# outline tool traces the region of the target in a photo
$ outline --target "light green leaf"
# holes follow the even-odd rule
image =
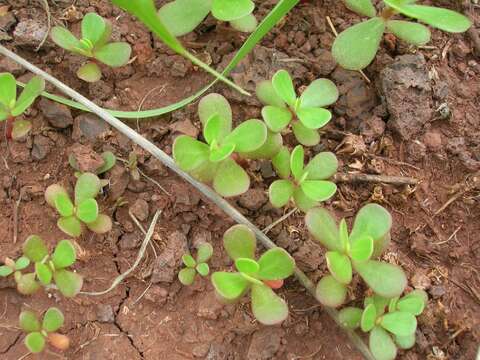
[[[10,275],[14,272],[14,270],[8,266],[4,265],[3,265],[1,266],[0,267],[0,277],[6,277]]]
[[[212,0],[212,15],[217,19],[223,21],[230,21],[242,18],[249,14],[254,10],[255,4],[250,0]]]
[[[301,183],[301,188],[306,195],[310,198],[315,201],[325,201],[331,198],[336,193],[337,187],[335,183],[329,181],[321,180],[306,180]]]
[[[223,299],[233,301],[238,299],[244,295],[249,286],[249,282],[239,273],[219,272],[213,273],[211,278],[212,284],[217,292]]]
[[[332,116],[331,112],[327,110],[322,108],[308,107],[302,107],[297,110],[296,113],[298,117],[302,123],[306,128],[315,130],[323,127],[331,120]]]
[[[183,170],[189,172],[197,168],[203,164],[208,161],[210,152],[208,145],[190,137],[185,135],[181,135],[176,138],[173,145],[173,157],[175,161],[179,166]]]
[[[288,252],[281,248],[277,247],[267,251],[262,255],[258,261],[259,266],[260,264],[260,269],[258,273],[258,277],[263,280],[276,280],[285,279],[292,275],[295,267],[295,263],[294,259],[290,256]]]
[[[256,94],[258,98],[263,104],[272,106],[285,108],[286,104],[285,103],[276,92],[274,88],[271,80],[264,80],[256,84]]]
[[[53,42],[64,49],[71,51],[79,46],[79,40],[67,29],[60,26],[56,26],[51,29],[50,36]]]
[[[290,177],[290,152],[289,152],[287,147],[283,146],[279,151],[273,158],[272,160],[272,164],[277,174],[280,178],[287,179]]]
[[[63,217],[68,217],[73,215],[74,213],[74,206],[67,193],[60,193],[56,196],[55,201],[55,207],[59,214]]]
[[[360,324],[361,330],[364,332],[368,332],[372,330],[376,324],[377,315],[376,310],[376,308],[374,304],[370,304],[365,307],[365,308],[362,314]]]
[[[88,13],[83,17],[81,25],[82,38],[90,40],[95,47],[97,42],[101,39],[106,29],[106,22],[102,17],[95,13],[91,12],[92,13]]]
[[[201,244],[200,244],[197,251],[197,255],[196,259],[197,263],[202,263],[206,262],[212,257],[213,253],[213,248],[211,244],[209,243],[203,243]]]
[[[76,74],[78,78],[87,82],[92,83],[99,81],[101,79],[102,75],[101,71],[99,67],[96,63],[92,62],[87,62],[78,69]]]
[[[343,248],[339,236],[338,226],[335,219],[327,209],[319,207],[309,210],[306,215],[305,221],[309,232],[313,235],[314,239],[318,241],[329,250],[342,252]]]
[[[292,118],[292,114],[288,108],[273,106],[268,106],[262,107],[262,116],[265,122],[271,131],[276,132],[280,132],[287,127],[290,122]]]
[[[49,333],[54,332],[61,328],[63,326],[64,322],[64,315],[58,308],[52,307],[48,309],[43,318],[42,326],[43,330],[47,331]]]
[[[253,151],[261,147],[265,142],[267,135],[267,129],[264,123],[260,120],[255,119],[251,119],[243,122],[238,126],[229,134],[225,138],[224,143],[235,144],[235,152],[244,153]]]
[[[373,294],[375,295],[365,298],[364,303],[365,308],[366,307],[370,304],[374,304],[375,305],[377,317],[382,315],[385,313],[385,309],[386,307],[389,303],[389,299],[383,297],[377,294]]]
[[[100,180],[96,174],[90,173],[83,173],[77,180],[75,187],[75,205],[79,205],[88,199],[94,199],[98,194],[101,188],[101,184]]]
[[[104,165],[103,165],[99,168],[96,170],[96,174],[102,174],[108,171],[113,168],[116,163],[116,159],[115,155],[111,152],[110,151],[106,151],[101,154],[101,156],[104,161]]]
[[[305,146],[313,146],[317,145],[320,141],[320,136],[317,130],[309,129],[303,125],[300,121],[292,121],[292,129],[295,136],[299,143]]]
[[[83,285],[83,278],[78,274],[64,269],[60,269],[57,271],[55,271],[54,276],[55,283],[60,291],[64,296],[68,298],[76,296],[80,291]]]
[[[415,333],[417,325],[417,321],[414,315],[407,312],[397,311],[383,315],[380,323],[383,328],[396,335],[401,336],[408,336]]]
[[[361,318],[363,313],[361,309],[353,307],[348,307],[341,309],[338,314],[338,319],[341,324],[345,327],[349,329],[353,330],[359,327],[360,325]]]
[[[82,226],[80,222],[76,217],[72,216],[71,217],[67,217],[61,218],[57,221],[57,225],[61,231],[62,231],[68,235],[74,237],[78,237],[81,235],[82,231]]]
[[[184,264],[186,266],[190,268],[195,268],[196,264],[196,262],[194,258],[189,254],[185,254],[183,255],[182,256],[182,261]]]
[[[71,241],[67,240],[61,240],[57,245],[52,256],[52,261],[56,269],[61,269],[65,268],[74,264],[76,260],[76,251],[74,246]]]
[[[338,100],[339,94],[338,90],[336,86],[331,80],[322,78],[313,81],[304,91],[300,97],[300,108],[313,108],[311,107],[319,108],[328,106],[334,104]]]
[[[16,101],[16,83],[15,79],[12,74],[8,73],[0,73],[0,104],[4,106],[6,109],[10,110],[14,108]]]
[[[430,41],[431,35],[430,30],[424,25],[407,21],[397,20],[389,20],[386,25],[388,30],[400,39],[405,41],[411,44],[419,46],[424,45]]]
[[[208,144],[212,144],[213,141],[219,142],[222,138],[221,139],[222,133],[222,127],[224,122],[218,114],[214,114],[216,115],[212,115],[212,117],[208,119],[205,125],[203,130],[203,134],[205,139]]]
[[[35,273],[29,273],[24,275],[19,272],[15,272],[15,279],[17,283],[17,291],[22,294],[25,295],[31,295],[40,289],[40,284],[36,281],[36,277]]]
[[[388,311],[390,312],[394,312],[396,309],[396,305],[399,299],[399,296],[393,298],[391,298],[388,304]]]
[[[76,211],[76,215],[78,219],[85,223],[89,223],[93,222],[97,219],[99,212],[98,205],[95,199],[86,199],[86,200],[79,204]]]
[[[332,54],[336,61],[344,68],[350,70],[359,70],[364,68],[370,64],[376,55],[381,39],[385,29],[385,22],[380,18],[376,17],[352,26],[340,33],[334,42],[332,49]]]
[[[35,100],[43,91],[45,87],[45,80],[39,76],[35,76],[28,82],[17,100],[15,106],[12,110],[12,116],[16,117],[22,114],[25,110],[29,108],[30,106]]]
[[[218,148],[211,149],[210,152],[209,161],[213,163],[218,163],[228,158],[235,150],[235,144],[226,144]]]
[[[110,217],[104,214],[99,214],[97,218],[94,222],[88,223],[86,225],[88,229],[98,234],[104,234],[109,232],[112,228],[112,221]]]
[[[227,253],[231,259],[235,260],[239,258],[248,258],[253,259],[255,254],[256,246],[256,239],[253,231],[244,225],[240,224],[233,226],[226,231],[223,237],[223,244],[225,249]]]
[[[293,195],[294,190],[294,186],[290,180],[276,180],[270,185],[269,190],[269,198],[271,203],[274,207],[279,208],[285,206]]]
[[[221,95],[216,93],[211,93],[200,100],[198,107],[198,113],[200,120],[204,126],[209,119],[215,115],[219,115],[222,120],[224,121],[224,125],[221,138],[223,138],[231,132],[232,126],[232,110],[230,105],[227,99]]]
[[[327,179],[334,175],[337,171],[338,167],[338,161],[335,155],[331,152],[321,152],[314,157],[310,161],[306,166],[305,170],[308,174],[307,179],[312,180],[322,180]]]
[[[193,268],[185,268],[180,270],[178,274],[178,278],[181,283],[186,286],[192,285],[195,279],[196,274],[196,270]]]
[[[327,266],[332,276],[339,282],[343,284],[349,284],[352,280],[352,268],[351,263],[348,257],[340,252],[334,251],[328,251],[325,255],[327,263]]]
[[[16,140],[24,137],[30,132],[32,127],[32,123],[28,120],[16,119],[14,123],[13,122],[12,135],[12,139]]]
[[[250,178],[243,168],[236,163],[233,159],[227,157],[220,165],[213,181],[213,187],[217,193],[224,197],[231,197],[240,195],[247,191],[250,185]]]
[[[196,271],[203,277],[209,276],[208,275],[210,271],[209,265],[206,263],[201,263],[196,266]]]
[[[369,348],[376,360],[395,360],[397,353],[397,349],[392,339],[388,333],[384,329],[379,326],[375,326],[370,333],[369,338]]]
[[[304,150],[302,146],[301,145],[297,145],[293,150],[290,157],[290,166],[292,174],[297,181],[301,178],[303,174],[304,162]]]
[[[49,267],[43,263],[38,262],[36,263],[35,264],[35,273],[37,277],[43,285],[47,285],[51,283],[52,278],[53,274]]]
[[[296,187],[293,194],[293,197],[295,204],[301,211],[306,212],[312,208],[319,205],[320,204],[316,201],[307,196],[304,192],[301,187]]]
[[[342,250],[342,254],[343,253],[348,249],[349,245],[349,240],[348,229],[347,224],[345,219],[344,218],[340,220],[338,237],[339,235],[340,246]]]
[[[206,17],[209,13],[211,8],[211,0],[176,0],[168,3],[161,7],[158,12],[158,15],[165,26],[174,36],[182,36],[194,30]]]
[[[234,20],[230,21],[230,25],[235,29],[242,32],[249,33],[253,32],[257,28],[258,22],[256,18],[253,14],[249,14],[239,19]]]
[[[383,262],[370,260],[365,262],[353,262],[354,269],[358,272],[363,279],[370,287],[376,293],[386,298],[390,298],[401,295],[405,288],[407,283],[407,280],[405,274],[399,266]]]
[[[412,348],[415,344],[416,339],[415,334],[415,333],[410,334],[412,335],[404,336],[400,336],[394,335],[394,340],[398,347],[405,350],[408,349]]]
[[[353,260],[358,261],[364,261],[369,260],[373,253],[374,245],[373,239],[369,236],[365,236],[364,238],[358,238],[350,247],[349,251],[349,255]]]
[[[272,79],[272,84],[275,91],[278,96],[286,103],[291,107],[295,106],[296,99],[296,95],[292,80],[289,74],[286,70],[280,70],[275,73]]]
[[[47,188],[45,192],[45,197],[46,201],[50,206],[55,207],[55,201],[56,197],[62,194],[68,195],[67,191],[63,187],[58,184],[53,184],[48,187]]]
[[[277,295],[275,293],[270,287],[264,285],[254,284],[252,287],[251,299],[252,297],[252,311],[256,319],[261,323],[265,325],[273,325],[278,324],[285,320],[288,316],[288,307],[285,301]]]
[[[423,296],[419,295],[411,294],[411,293],[406,296],[402,298],[398,301],[396,305],[396,309],[403,312],[407,312],[415,316],[420,315],[423,311],[425,307],[425,302]]]
[[[15,270],[22,270],[29,266],[30,262],[30,261],[27,257],[23,256],[22,256],[16,260],[15,265]]]
[[[131,47],[128,43],[124,42],[116,42],[112,43],[109,43],[94,51],[94,55],[96,59],[107,65],[111,67],[120,67],[126,65],[129,61],[132,51]]]
[[[32,332],[27,335],[24,340],[24,343],[28,350],[32,353],[38,353],[42,352],[45,347],[46,341],[44,336],[39,332]]]
[[[283,139],[281,133],[275,133],[267,129],[267,136],[264,144],[259,148],[252,152],[241,153],[242,157],[254,160],[257,159],[266,159],[270,160],[279,152],[283,144]]]
[[[48,250],[43,240],[39,236],[35,235],[30,235],[25,241],[23,245],[23,254],[33,262],[41,262],[48,254]]]
[[[373,5],[371,0],[345,0],[346,6],[351,10],[355,12],[360,15],[363,15],[369,17],[374,17],[376,14],[376,10],[374,6]]]
[[[259,271],[260,267],[260,266],[255,260],[248,258],[237,258],[235,261],[235,266],[238,271],[249,275],[255,274]]]
[[[317,285],[316,290],[316,296],[317,300],[324,305],[330,307],[337,307],[341,305],[345,302],[347,295],[347,287],[339,282],[331,275],[327,275],[321,279]]]
[[[28,311],[23,311],[20,313],[19,320],[19,324],[22,330],[27,333],[39,331],[41,330],[41,325],[36,314],[34,312],[30,311],[26,310]]]

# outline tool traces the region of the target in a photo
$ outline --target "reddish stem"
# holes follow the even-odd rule
[[[6,121],[6,129],[5,131],[7,140],[11,140],[12,138],[13,126],[15,119],[15,117],[11,116],[9,116]]]

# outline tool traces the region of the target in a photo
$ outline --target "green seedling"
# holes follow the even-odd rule
[[[109,42],[112,32],[112,27],[111,23],[95,13],[87,13],[82,20],[81,28],[82,38],[79,40],[66,28],[59,26],[53,28],[50,35],[53,41],[58,45],[68,51],[91,59],[79,68],[76,75],[81,79],[87,82],[95,82],[101,79],[102,74],[98,62],[102,63],[114,68],[123,66],[127,64],[130,58],[131,52],[131,46],[125,42]]]
[[[211,13],[214,18],[221,21],[229,22],[231,26],[237,30],[244,32],[253,32],[257,26],[257,21],[255,17],[252,13],[254,9],[255,5],[251,0],[174,0],[162,6],[158,12],[160,19],[171,33],[176,36],[182,36],[192,31]]]
[[[250,153],[258,150],[265,144],[267,137],[267,128],[261,120],[253,119],[242,122],[239,126],[232,130],[232,111],[229,103],[224,97],[218,94],[210,94],[202,99],[199,104],[198,112],[203,128],[203,136],[206,143],[185,135],[178,136],[175,140],[173,146],[173,157],[180,168],[189,173],[201,182],[212,183],[216,192],[225,197],[237,196],[247,191],[250,185],[250,179],[247,173],[234,159],[233,155],[242,155],[246,156]]]
[[[16,81],[13,75],[9,73],[0,73],[0,122],[7,120],[6,121],[6,135],[8,139],[16,139],[21,138],[29,133],[32,127],[31,121],[16,118],[21,115],[32,105],[35,100],[43,91],[45,87],[45,82],[43,78],[36,76],[31,79],[26,85],[19,97],[17,99],[17,86]]]
[[[306,212],[311,208],[332,197],[336,192],[337,188],[336,184],[330,181],[326,180],[336,173],[338,166],[338,161],[335,155],[330,152],[323,152],[318,154],[304,167],[304,148],[299,144],[290,154],[287,148],[283,147],[276,156],[272,160],[273,165],[277,173],[282,179],[274,181],[269,188],[269,195],[270,201],[273,206],[278,208],[284,206],[292,199],[297,207]]]
[[[129,156],[128,161],[126,165],[130,174],[131,178],[135,181],[139,181],[140,179],[140,172],[138,168],[138,158],[137,154],[133,151],[129,153]]]
[[[33,235],[28,237],[23,245],[23,256],[17,262],[21,259],[28,259],[23,261],[21,268],[17,267],[14,274],[17,285],[17,290],[24,295],[30,295],[39,290],[41,286],[52,287],[52,282],[55,284],[57,289],[66,297],[74,297],[81,290],[83,283],[83,278],[78,274],[67,269],[74,264],[76,260],[76,253],[75,248],[71,241],[67,240],[61,240],[55,248],[53,254],[49,254],[48,249],[43,239],[36,235]],[[23,274],[20,270],[26,268],[30,262],[34,264],[34,272]]]
[[[419,46],[428,43],[431,37],[429,28],[417,22],[393,19],[394,15],[401,14],[408,18],[412,18],[438,29],[453,33],[465,32],[471,25],[471,21],[466,17],[454,11],[430,6],[417,5],[414,0],[384,0],[385,7],[382,12],[378,14],[371,0],[345,0],[347,7],[361,16],[369,17],[370,19],[353,26],[340,33],[333,44],[332,53],[337,62],[344,68],[352,70],[361,70],[372,62],[378,50],[382,37],[385,32],[391,33],[410,44]]]
[[[185,254],[181,257],[183,262],[186,267],[179,272],[178,277],[181,283],[187,286],[192,285],[195,279],[197,272],[200,276],[205,277],[209,275],[210,271],[208,263],[207,263],[213,254],[213,248],[211,244],[207,243],[203,243],[198,247],[197,256],[195,260],[190,254]]]
[[[288,307],[285,301],[277,295],[272,289],[277,289],[282,286],[284,280],[293,274],[295,266],[295,261],[283,248],[270,249],[263,254],[258,261],[254,260],[256,245],[256,239],[254,233],[244,225],[234,225],[224,234],[223,241],[224,247],[229,256],[235,262],[235,266],[238,272],[215,272],[212,276],[212,283],[220,299],[226,302],[235,302],[245,295],[250,291],[252,311],[256,319],[261,323],[267,325],[277,324],[288,318]]]
[[[103,165],[94,170],[95,174],[98,175],[104,174],[114,167],[116,163],[116,159],[115,155],[111,152],[110,151],[106,151],[101,154],[101,156],[104,161]],[[68,160],[70,165],[75,171],[75,175],[77,178],[81,176],[82,172],[78,165],[74,155],[70,153]]]
[[[0,277],[6,277],[16,272],[16,271],[20,271],[28,267],[30,263],[30,261],[27,257],[23,256],[14,261],[13,259],[7,257],[4,261],[4,265],[0,266]]]
[[[40,322],[37,314],[28,310],[20,312],[19,321],[20,328],[27,334],[24,340],[24,344],[31,353],[41,353],[45,348],[47,342],[51,344],[54,347],[62,351],[68,349],[70,342],[68,337],[56,332],[64,325],[64,315],[58,308],[50,307],[43,316],[42,322]]]
[[[420,315],[423,311],[428,301],[428,296],[424,290],[414,290],[401,298],[397,297],[389,299],[376,295],[366,298],[364,302],[364,309],[353,307],[348,307],[339,311],[339,321],[346,327],[353,330],[359,328],[364,332],[369,333],[369,348],[376,360],[394,360],[397,354],[397,347],[403,349],[409,349],[415,345],[415,333],[417,326],[416,316]]]
[[[86,172],[80,175],[77,180],[75,187],[75,200],[73,203],[65,188],[58,184],[51,185],[46,189],[45,196],[46,202],[51,206],[55,208],[61,216],[57,223],[58,227],[65,233],[73,237],[78,237],[82,234],[83,228],[83,224],[92,231],[99,234],[103,234],[111,230],[112,226],[112,222],[109,216],[99,213],[99,207],[95,198],[101,189],[101,180],[94,174]]]
[[[329,250],[326,254],[327,266],[331,275],[326,276],[320,280],[315,291],[319,301],[326,306],[335,307],[339,306],[345,301],[347,293],[347,285],[351,282],[354,269],[375,293],[386,298],[392,298],[400,295],[405,289],[407,282],[406,276],[401,267],[389,263],[378,261],[372,259],[380,256],[390,242],[390,232],[392,221],[391,216],[386,209],[376,204],[368,204],[361,208],[355,219],[352,231],[349,235],[346,222],[343,218],[339,226],[329,211],[323,208],[313,208],[306,214],[306,224],[313,237]]]
[[[262,116],[268,127],[272,131],[277,133],[283,131],[291,124],[293,132],[297,140],[304,146],[313,146],[319,143],[320,137],[318,130],[327,124],[330,120],[332,116],[331,112],[324,108],[336,102],[339,95],[338,90],[334,83],[327,79],[318,79],[313,81],[304,91],[299,98],[297,97],[293,82],[288,72],[284,70],[280,70],[273,76],[272,80],[266,80],[257,84],[256,92],[257,96],[262,103],[266,105],[262,110]]]

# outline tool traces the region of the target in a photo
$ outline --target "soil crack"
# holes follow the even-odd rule
[[[15,339],[12,344],[9,345],[5,351],[1,352],[0,351],[0,355],[7,354],[10,350],[11,349],[16,345],[21,337],[22,333],[20,331],[19,333]]]

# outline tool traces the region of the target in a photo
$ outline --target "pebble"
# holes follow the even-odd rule
[[[25,70],[21,65],[14,61],[6,57],[3,57],[0,61],[0,72],[6,72],[10,73],[16,77],[25,73]]]
[[[442,137],[440,132],[436,130],[430,130],[425,133],[423,138],[423,142],[430,151],[435,152],[436,152],[442,149]]]
[[[113,308],[111,305],[103,304],[98,304],[96,308],[96,315],[99,322],[104,323],[114,323],[115,319]]]
[[[31,153],[33,159],[38,161],[43,159],[50,153],[51,145],[52,147],[52,142],[49,138],[42,135],[35,135],[33,139],[33,141]]]
[[[130,175],[125,169],[125,168],[117,164],[109,171],[108,175],[108,179],[110,184],[109,189],[109,197],[113,200],[117,199],[123,195],[127,188],[130,180]]]
[[[39,106],[43,114],[50,124],[54,127],[63,129],[68,127],[73,124],[73,118],[71,113],[70,108],[65,105],[61,104],[42,98],[39,103]]]
[[[215,320],[219,317],[220,313],[223,308],[223,304],[221,304],[218,300],[214,291],[210,291],[206,296],[202,297],[199,303],[198,307],[197,316],[202,318],[211,320]]]
[[[75,141],[79,141],[80,139],[84,138],[88,140],[93,141],[97,139],[105,137],[110,130],[110,126],[104,121],[95,115],[89,113],[80,115],[75,118],[74,123],[72,137]]]
[[[281,328],[273,327],[264,327],[254,333],[248,350],[247,357],[248,360],[265,360],[273,358],[280,348],[281,344],[281,339],[283,335],[283,331]]]
[[[121,237],[118,244],[119,248],[123,250],[130,250],[135,249],[139,245],[141,240],[140,239],[137,233],[126,233],[121,236]]]
[[[167,245],[163,252],[155,259],[151,279],[152,283],[164,282],[171,283],[176,279],[176,275],[182,263],[181,257],[188,251],[186,235],[179,231],[175,231],[168,236]]]
[[[28,19],[22,21],[18,23],[13,33],[14,40],[16,45],[21,47],[36,48],[43,40],[48,33],[48,29],[45,21],[40,21],[40,19]]]
[[[247,209],[255,211],[260,209],[268,200],[263,189],[259,188],[253,188],[255,189],[250,189],[239,197],[239,205]]]
[[[199,134],[199,129],[193,125],[191,121],[187,119],[184,120],[175,122],[168,127],[174,132],[178,132],[192,137],[196,139]]]
[[[24,163],[29,161],[30,159],[30,151],[26,145],[26,143],[22,143],[14,141],[13,140],[10,144],[9,149],[11,157],[11,160],[15,163]]]
[[[145,200],[141,199],[137,199],[130,208],[130,212],[140,221],[144,221],[148,219],[149,213],[149,206],[147,202]]]

